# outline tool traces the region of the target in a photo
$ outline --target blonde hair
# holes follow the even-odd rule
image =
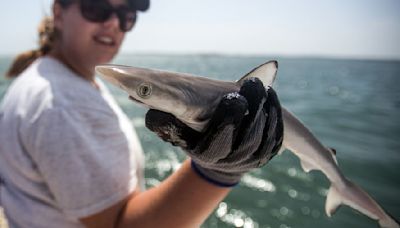
[[[58,33],[54,26],[53,19],[52,17],[45,17],[41,22],[38,28],[39,38],[39,48],[35,50],[32,50],[19,54],[14,60],[6,74],[6,78],[7,77],[11,78],[16,77],[32,64],[36,59],[40,57],[45,55],[51,51],[54,45],[54,43],[58,36]]]

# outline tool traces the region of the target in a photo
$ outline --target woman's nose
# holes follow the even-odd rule
[[[104,26],[109,27],[115,27],[116,29],[120,29],[120,22],[118,16],[117,17],[116,13],[113,13],[103,24]]]

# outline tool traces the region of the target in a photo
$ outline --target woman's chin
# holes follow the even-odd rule
[[[105,64],[109,63],[113,59],[115,55],[111,55],[107,56],[103,55],[105,56],[100,56],[95,62],[97,63],[94,65]]]

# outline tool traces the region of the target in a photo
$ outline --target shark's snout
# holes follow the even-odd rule
[[[116,86],[120,87],[121,85],[121,80],[123,76],[116,68],[115,66],[111,65],[99,65],[95,67],[96,74],[97,73],[105,80],[111,83]]]
[[[95,67],[95,71],[99,74],[103,76],[107,77],[107,75],[111,75],[113,72],[113,66],[109,65],[98,65]]]

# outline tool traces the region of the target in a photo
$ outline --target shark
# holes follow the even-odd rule
[[[277,75],[278,63],[275,59],[264,63],[254,68],[237,81],[222,81],[185,73],[174,72],[156,69],[107,64],[95,66],[95,70],[103,79],[127,92],[130,99],[148,108],[155,109],[173,114],[177,118],[190,127],[200,132],[204,131],[222,97],[226,94],[239,91],[241,86],[246,79],[259,78],[267,89],[272,87]],[[292,113],[282,106],[282,113],[284,129],[283,143],[280,152],[287,149],[295,154],[300,160],[301,166],[306,173],[315,170],[319,170],[328,178],[331,184],[327,194],[325,205],[325,212],[329,217],[342,205],[346,205],[377,221],[381,227],[394,228],[400,228],[399,222],[385,211],[368,193],[344,176],[338,166],[335,150],[324,146],[310,130]]]

